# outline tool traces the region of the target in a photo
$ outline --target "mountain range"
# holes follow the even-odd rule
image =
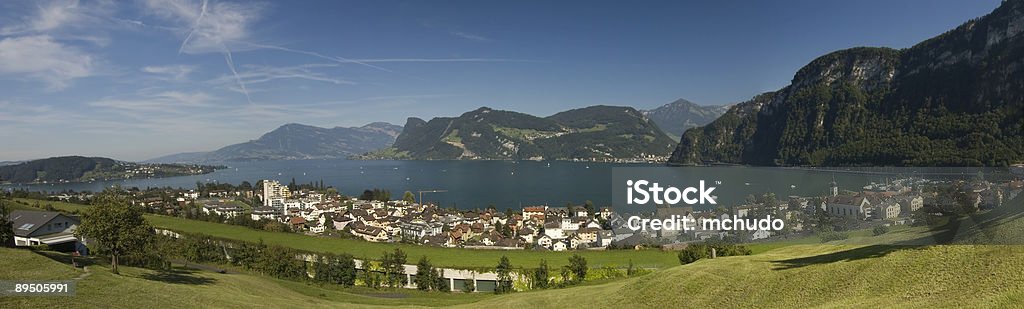
[[[370,159],[417,159],[440,160],[464,159],[503,160],[531,159],[536,160],[602,160],[637,159],[652,156],[666,157],[672,150],[675,144],[657,125],[634,108],[613,106],[592,106],[561,112],[544,118],[518,112],[498,110],[484,107],[465,113],[457,117],[438,117],[427,121],[417,118],[409,118],[402,132],[397,138],[393,147],[361,156]]]
[[[643,115],[655,122],[660,128],[674,140],[678,140],[687,129],[705,125],[713,121],[723,114],[728,110],[729,106],[703,106],[684,99],[680,99],[651,110],[645,110],[641,111]]]
[[[286,124],[251,141],[227,146],[211,152],[180,153],[149,160],[148,162],[220,162],[274,160],[345,158],[352,155],[360,154],[390,146],[401,131],[402,127],[387,123],[377,122],[358,127],[346,127],[324,128],[300,124]]]
[[[762,94],[732,107],[721,117],[707,125],[686,131],[669,162],[674,164],[735,163],[759,165],[882,165],[905,166],[1003,166],[1018,163],[1024,158],[1024,37],[1024,1],[1005,1],[991,13],[906,49],[874,48],[855,48],[838,51],[817,58],[797,72],[789,85],[779,90]]]

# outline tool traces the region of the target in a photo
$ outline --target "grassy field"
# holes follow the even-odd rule
[[[794,245],[757,255],[720,258],[662,270],[640,277],[570,288],[517,293],[508,295],[427,293],[407,290],[381,291],[324,287],[245,274],[221,274],[184,270],[161,272],[128,267],[122,267],[122,275],[112,275],[104,265],[91,265],[88,272],[74,269],[62,261],[66,256],[13,249],[0,249],[0,279],[68,279],[85,277],[77,282],[77,297],[0,297],[0,308],[73,306],[80,307],[133,307],[227,308],[264,307],[297,308],[341,307],[352,308],[386,306],[408,307],[431,306],[459,306],[475,308],[557,308],[586,306],[590,308],[761,307],[974,307],[1014,307],[1024,303],[1024,246],[972,246],[966,245],[908,246]]]
[[[67,256],[54,253],[39,253],[27,250],[0,248],[0,280],[76,280],[76,297],[0,297],[0,308],[54,308],[58,307],[93,308],[250,308],[257,307],[280,308],[325,308],[343,306],[348,308],[390,306],[448,306],[478,301],[492,296],[493,294],[429,293],[412,290],[390,290],[346,289],[279,280],[251,274],[222,274],[180,269],[168,273],[129,267],[121,267],[121,275],[113,275],[105,265],[90,265],[87,272],[73,268],[66,263]]]
[[[19,198],[15,198],[14,201],[19,203],[12,203],[16,209],[29,210],[40,210],[29,206],[34,206],[38,204],[41,208],[47,205],[53,206],[56,210],[69,213],[85,211],[89,206],[84,205],[62,202]],[[26,207],[25,204],[31,205]]]
[[[470,307],[522,308],[535,307],[574,307],[585,300],[588,308],[691,308],[735,308],[864,307],[1014,307],[1024,303],[1024,246],[938,246],[916,247],[804,245],[794,245],[757,255],[721,258],[672,268],[641,277],[594,286],[529,292],[499,296],[470,305]]]

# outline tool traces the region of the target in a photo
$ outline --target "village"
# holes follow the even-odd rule
[[[363,239],[370,242],[399,242],[441,247],[511,250],[594,250],[646,247],[673,247],[696,241],[727,240],[734,242],[769,241],[774,238],[805,234],[821,230],[826,219],[834,230],[850,230],[876,226],[910,225],[928,215],[937,216],[950,211],[975,211],[995,208],[1018,194],[1024,185],[1018,180],[1001,183],[978,181],[937,182],[911,178],[903,178],[877,184],[872,183],[856,191],[840,190],[836,182],[830,183],[830,191],[815,197],[791,196],[779,199],[772,194],[748,198],[744,204],[697,211],[691,207],[657,207],[654,211],[631,214],[645,218],[668,218],[674,216],[698,224],[694,230],[635,230],[628,228],[623,215],[609,207],[596,207],[591,203],[558,207],[538,205],[500,211],[494,208],[466,210],[439,207],[431,203],[421,203],[408,191],[402,199],[390,199],[390,193],[355,197],[346,197],[322,185],[285,185],[275,180],[258,181],[256,186],[207,185],[192,189],[167,189],[129,190],[150,212],[183,216],[183,209],[190,209],[203,219],[223,223],[245,222],[252,227],[277,226],[276,230],[318,235]],[[785,230],[724,231],[699,229],[705,219],[760,218],[767,215],[784,220]],[[87,193],[49,195],[50,200],[81,202],[90,198]],[[22,238],[24,244],[38,243]],[[942,189],[922,190],[941,185]]]

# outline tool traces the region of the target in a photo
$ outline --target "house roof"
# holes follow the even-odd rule
[[[40,211],[35,211],[15,210],[10,213],[10,216],[15,235],[24,237],[30,235],[54,219],[60,217],[66,217],[76,222],[80,221],[74,217],[66,216],[58,212]]]

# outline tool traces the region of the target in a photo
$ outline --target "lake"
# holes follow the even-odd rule
[[[3,185],[5,189],[25,189],[35,191],[98,191],[118,183],[123,187],[155,187],[194,188],[197,182],[238,184],[245,180],[255,184],[259,179],[272,179],[287,184],[294,178],[297,183],[318,182],[322,179],[326,185],[335,187],[344,194],[358,195],[365,189],[379,188],[391,190],[393,198],[400,198],[405,191],[448,190],[441,193],[424,193],[423,198],[445,207],[453,206],[461,209],[482,208],[493,205],[500,209],[542,204],[561,207],[568,203],[580,204],[589,199],[599,206],[612,205],[612,190],[625,190],[625,183],[613,183],[613,172],[641,172],[653,168],[670,171],[684,179],[680,184],[691,184],[690,180],[700,179],[719,183],[716,192],[720,204],[728,205],[742,202],[748,194],[759,194],[770,191],[781,197],[792,195],[815,196],[826,193],[830,182],[835,179],[842,189],[856,190],[871,182],[880,182],[893,175],[842,173],[781,168],[729,166],[695,167],[670,167],[652,164],[628,164],[550,161],[363,161],[338,159],[334,160],[300,160],[233,163],[226,164],[229,168],[205,175],[83,183],[15,185]],[[621,212],[633,212],[636,208],[626,209],[616,206]]]

